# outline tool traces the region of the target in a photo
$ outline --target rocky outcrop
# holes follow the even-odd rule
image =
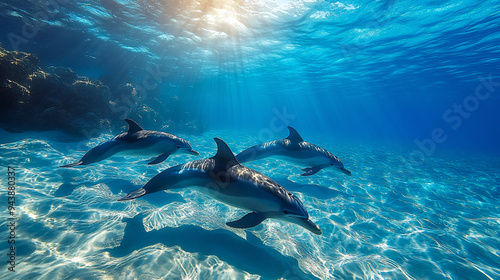
[[[101,132],[119,131],[124,124],[123,119],[127,117],[134,119],[148,128],[169,131],[181,131],[193,133],[200,133],[204,128],[199,122],[189,118],[189,113],[178,116],[174,111],[175,102],[167,101],[169,109],[162,101],[152,97],[144,101],[131,83],[126,83],[118,88],[110,88],[97,80],[92,80],[78,75],[70,69],[50,67],[46,69],[41,68],[37,57],[32,54],[21,52],[10,52],[0,48],[0,125],[8,131],[19,132],[30,130],[62,130],[70,133],[87,137],[96,136]]]

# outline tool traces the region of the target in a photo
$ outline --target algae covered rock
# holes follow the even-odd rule
[[[45,72],[39,65],[39,60],[35,55],[21,52],[10,52],[0,48],[0,97],[2,101],[0,105],[0,123],[5,130],[18,132],[29,130],[62,130],[74,134],[84,136],[86,131],[99,127],[102,120],[111,117],[109,99],[111,94],[108,88],[97,81],[93,81],[84,77],[80,77],[70,69],[64,68],[49,67]]]

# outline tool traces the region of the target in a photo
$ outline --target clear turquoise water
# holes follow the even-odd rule
[[[129,202],[116,202],[126,193],[141,186],[161,170],[196,158],[191,156],[174,156],[158,166],[148,166],[143,158],[117,157],[82,168],[66,169],[57,167],[82,155],[86,149],[111,136],[107,135],[85,142],[69,142],[59,134],[5,134],[9,142],[0,145],[1,165],[17,167],[18,194],[18,265],[15,279],[262,279],[494,279],[500,278],[499,237],[500,226],[499,213],[500,178],[498,158],[440,153],[420,165],[403,165],[399,158],[412,152],[404,147],[362,146],[339,142],[316,142],[337,155],[353,173],[351,177],[326,169],[313,176],[301,178],[299,167],[273,160],[251,162],[246,165],[271,177],[298,196],[303,202],[311,217],[323,230],[323,235],[317,236],[295,225],[269,219],[256,228],[241,230],[229,228],[224,223],[244,215],[243,211],[218,202],[194,190],[155,193]],[[215,146],[212,137],[222,137],[236,153],[255,143],[259,137],[241,132],[212,130],[200,136],[180,135],[189,140],[204,158],[214,154]]]
[[[288,124],[300,128],[301,133],[318,134],[333,138],[341,137],[362,142],[386,141],[412,145],[414,140],[428,138],[434,128],[443,128],[449,136],[443,146],[458,149],[500,154],[499,106],[500,52],[498,45],[500,21],[500,1],[445,1],[425,0],[417,2],[388,0],[380,1],[354,0],[350,1],[282,0],[226,1],[173,1],[144,0],[78,1],[56,0],[59,5],[46,5],[36,0],[7,0],[0,3],[1,43],[4,48],[29,52],[38,55],[42,65],[68,67],[80,75],[103,80],[117,86],[127,83],[148,88],[145,99],[157,98],[168,105],[170,98],[179,99],[174,110],[181,114],[187,110],[195,120],[201,119],[209,129],[260,129],[268,127],[275,110],[293,115]],[[446,121],[442,115],[456,104],[462,104],[480,87],[483,94],[492,93],[472,112],[466,112],[459,129],[452,129],[456,124],[456,119]],[[153,129],[161,129],[159,125],[145,117],[142,124]],[[486,90],[481,80],[491,79],[496,85]],[[115,97],[112,101],[126,107],[127,102]],[[25,37],[29,36],[20,42],[12,40],[13,36]],[[39,14],[46,11],[46,19]],[[455,112],[450,117],[460,116]]]

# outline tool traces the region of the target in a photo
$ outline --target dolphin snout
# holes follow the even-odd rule
[[[298,222],[297,224],[308,230],[317,235],[321,235],[322,233],[322,229],[308,218],[298,217],[291,216]]]
[[[342,167],[341,170],[342,172],[349,176],[351,176],[352,175],[351,171],[347,170],[346,168]]]

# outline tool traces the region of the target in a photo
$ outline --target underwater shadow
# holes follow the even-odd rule
[[[107,185],[113,194],[117,194],[121,191],[127,193],[140,187],[135,185],[130,182],[131,181],[120,179],[112,179],[108,180],[103,180],[98,182],[92,181],[83,181],[76,183],[71,183],[67,182],[69,180],[62,180],[67,181],[61,184],[58,188],[53,194],[56,197],[62,197],[67,196],[72,194],[75,189],[82,186],[91,186],[96,185],[100,183]]]
[[[120,246],[107,250],[112,257],[122,257],[142,248],[156,244],[161,243],[168,247],[179,246],[183,250],[193,253],[197,253],[204,256],[215,255],[221,260],[231,265],[249,273],[261,275],[263,279],[275,279],[279,278],[298,279],[317,279],[316,277],[307,274],[300,270],[297,260],[291,257],[284,256],[271,247],[265,245],[261,240],[251,233],[247,232],[248,241],[242,238],[229,231],[221,229],[211,230],[206,230],[200,227],[191,225],[186,225],[175,228],[168,227],[158,230],[146,232],[142,222],[144,214],[140,214],[132,218],[122,220],[127,223],[125,229],[123,239]]]
[[[351,197],[353,196],[337,190],[315,184],[305,184],[297,183],[292,181],[287,178],[283,178],[281,179],[276,179],[275,181],[286,189],[292,192],[298,192],[303,193],[309,196],[321,199],[330,199],[338,196]]]
[[[75,189],[81,185],[83,184],[76,184],[66,183],[62,183],[58,188],[53,194],[54,197],[63,197],[71,195]]]

